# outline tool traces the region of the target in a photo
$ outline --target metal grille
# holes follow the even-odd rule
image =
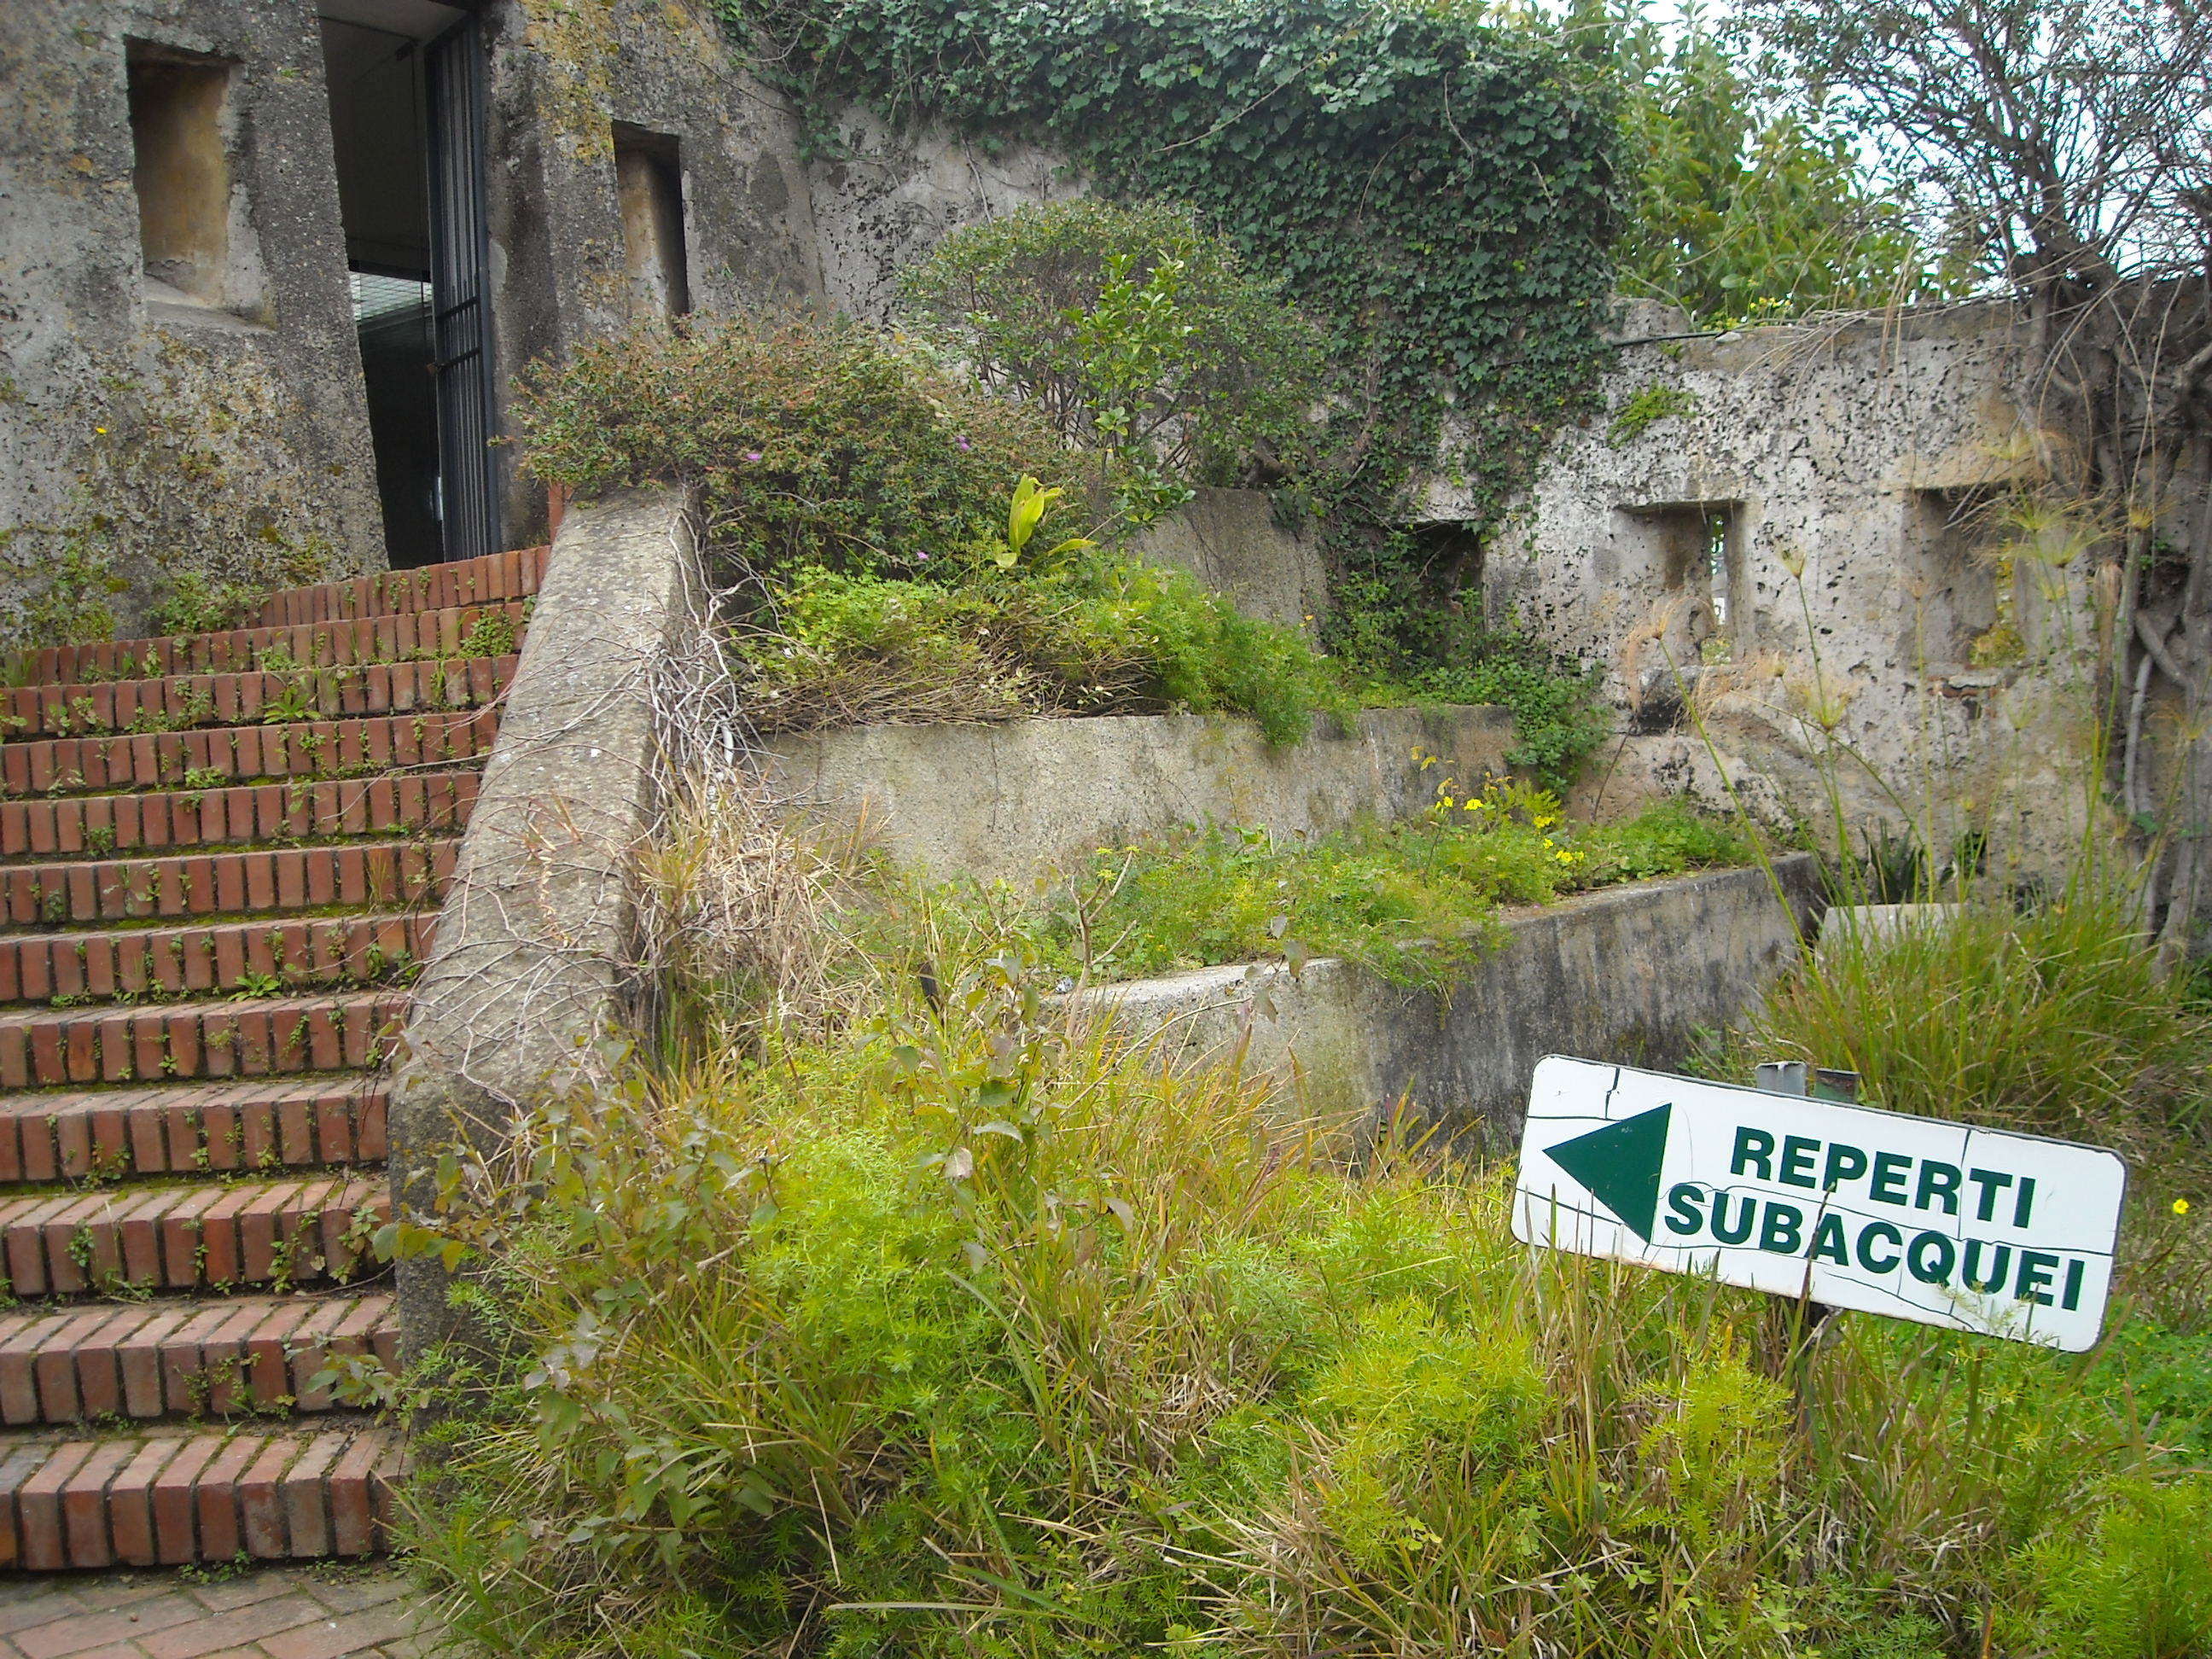
[[[496,432],[489,307],[486,283],[488,232],[483,173],[483,64],[477,20],[472,16],[432,43],[425,54],[428,95],[432,277],[441,468],[441,512],[445,558],[456,561],[500,550],[498,479],[491,441]]]

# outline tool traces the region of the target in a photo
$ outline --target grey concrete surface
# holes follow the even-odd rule
[[[490,1158],[506,1146],[519,1108],[562,1086],[592,1060],[586,1040],[612,1025],[632,992],[635,911],[629,858],[658,809],[653,675],[691,623],[698,592],[695,522],[679,492],[646,488],[572,508],[556,541],[439,924],[435,948],[416,988],[393,1087],[391,1170],[395,1199],[422,1213],[430,1209],[438,1155],[459,1142]],[[404,1345],[410,1354],[451,1328],[442,1273],[419,1259],[398,1267]]]
[[[146,1571],[0,1578],[0,1659],[428,1659],[434,1654],[461,1659],[465,1650],[451,1642],[404,1571],[386,1563],[266,1567],[240,1573]]]
[[[1818,908],[1812,858],[1796,854],[1778,864],[1774,880],[1760,867],[1706,873],[1597,891],[1504,916],[1510,937],[1504,948],[1459,974],[1448,996],[1394,986],[1352,964],[1328,957],[1310,962],[1294,978],[1282,964],[1218,967],[1086,991],[1083,996],[1133,1034],[1157,1036],[1164,1055],[1180,1062],[1235,1060],[1283,1079],[1291,1100],[1318,1114],[1379,1114],[1407,1103],[1412,1120],[1468,1145],[1503,1151],[1516,1140],[1534,1064],[1549,1052],[1669,1070],[1682,1061],[1698,1028],[1721,1029],[1740,1016],[1814,935]]]
[[[801,811],[848,828],[864,828],[896,856],[924,865],[933,875],[1026,881],[1049,866],[1072,872],[1097,850],[1203,821],[1271,829],[1280,835],[1328,834],[1367,816],[1390,821],[1426,807],[1444,780],[1473,787],[1488,773],[1501,772],[1514,736],[1510,714],[1498,708],[1454,706],[1363,711],[1349,736],[1321,720],[1303,744],[1270,747],[1249,719],[1180,715],[1030,720],[996,726],[867,726],[774,739],[771,783]]]
[[[1327,576],[1316,533],[1288,527],[1277,520],[1271,501],[1264,490],[1198,489],[1193,500],[1139,535],[1133,550],[1143,558],[1186,570],[1205,586],[1230,599],[1243,614],[1310,633],[1328,609]]]

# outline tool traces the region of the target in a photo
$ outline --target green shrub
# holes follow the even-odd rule
[[[774,587],[761,624],[738,635],[739,670],[754,716],[765,729],[799,731],[831,724],[1005,720],[1040,714],[1152,713],[1171,708],[1252,715],[1273,744],[1298,741],[1317,708],[1348,716],[1350,704],[1328,665],[1295,632],[1247,618],[1182,573],[1085,549],[1047,565],[1000,572],[990,560],[965,566],[957,586],[801,568]]]
[[[696,325],[681,336],[653,328],[583,346],[566,368],[539,363],[526,370],[517,415],[532,472],[586,495],[653,479],[698,488],[714,547],[760,574],[811,565],[849,573],[920,577],[958,561],[1004,530],[1007,500],[1021,476],[1036,473],[1048,484],[1077,483],[1073,459],[1039,416],[963,378],[943,374],[866,328],[791,325],[768,331],[729,322]]]
[[[1324,639],[1369,702],[1434,702],[1493,704],[1510,708],[1516,719],[1516,745],[1507,757],[1511,764],[1533,769],[1547,787],[1562,793],[1572,786],[1585,760],[1613,732],[1613,714],[1599,697],[1600,676],[1594,666],[1570,660],[1526,631],[1488,629],[1480,622],[1481,595],[1473,590],[1438,592],[1409,574],[1409,556],[1397,566],[1346,574],[1334,584],[1338,607],[1325,627]]]
[[[1231,484],[1256,451],[1275,472],[1302,458],[1307,441],[1307,410],[1318,395],[1322,336],[1280,299],[1278,285],[1246,274],[1231,244],[1199,227],[1188,210],[1159,204],[1127,206],[1083,199],[1033,207],[953,232],[902,276],[902,300],[916,323],[959,352],[989,387],[1014,394],[1046,414],[1071,447],[1119,452],[1174,480]],[[1153,488],[1131,511],[1139,520],[1181,498],[1182,492]]]
[[[2042,1590],[2038,1614],[2018,1632],[2018,1639],[2042,1644],[2057,1637],[2064,1652],[2087,1659],[2188,1659],[2212,1649],[2212,1476],[2201,1473],[2165,1482],[2137,1474],[2116,1480],[2085,1517],[2056,1527],[2039,1543],[2031,1559]]]

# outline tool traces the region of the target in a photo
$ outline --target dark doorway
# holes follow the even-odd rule
[[[444,320],[459,307],[482,337],[483,267],[480,93],[456,85],[456,60],[473,59],[477,32],[469,14],[432,0],[324,0],[320,24],[341,209],[389,562],[404,568],[497,550],[497,520],[491,478],[489,356],[474,340],[451,352]],[[456,177],[473,187],[477,234],[457,240],[445,231]],[[454,155],[456,131],[470,140]]]

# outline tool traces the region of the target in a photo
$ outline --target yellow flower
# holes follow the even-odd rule
[[[2185,1197],[2174,1200],[2172,1207],[2172,1212],[2177,1216],[2185,1216],[2189,1212],[2191,1206]]]
[[[96,435],[106,435],[108,428],[101,426],[96,426],[94,429]]]

